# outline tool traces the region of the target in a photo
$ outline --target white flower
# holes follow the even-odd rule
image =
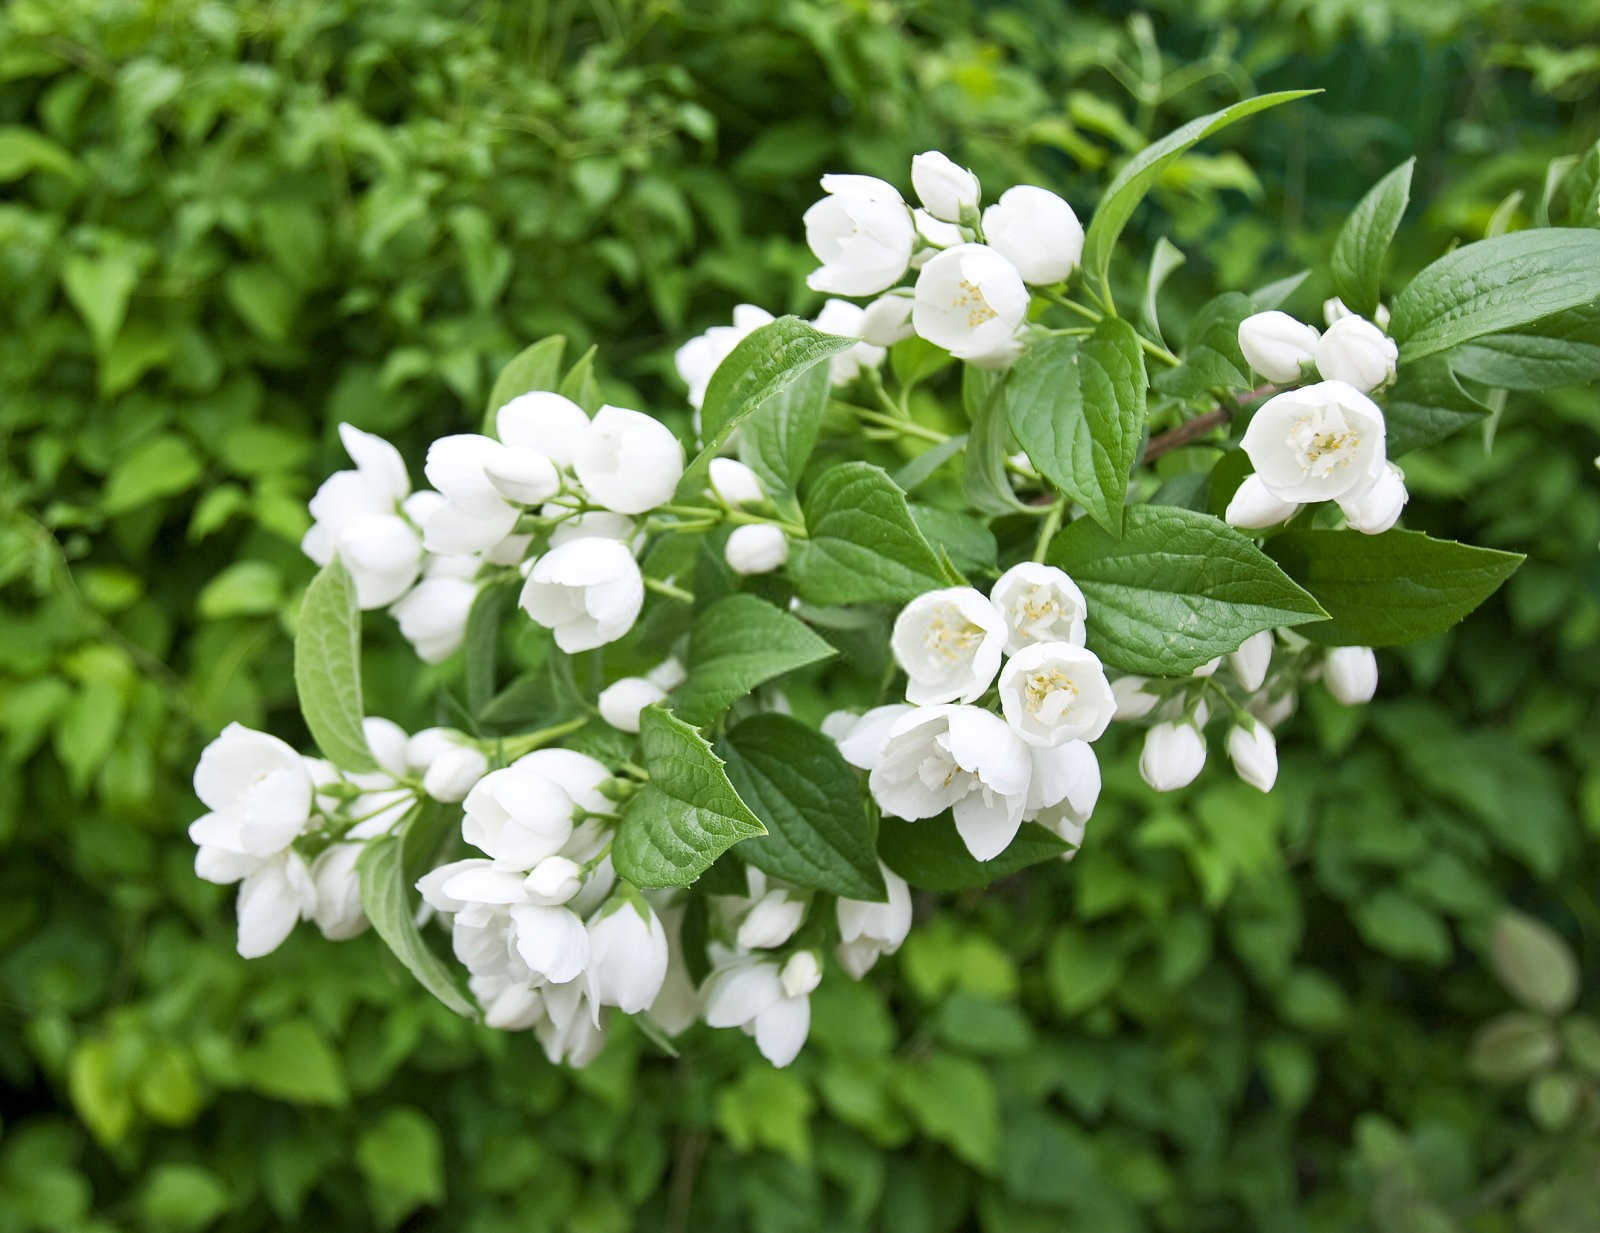
[[[356,864],[364,848],[364,844],[344,842],[331,845],[312,862],[309,872],[314,888],[314,905],[311,915],[319,930],[330,940],[344,940],[355,937],[367,927],[368,922],[363,909]]]
[[[882,955],[893,954],[906,939],[912,920],[912,905],[907,882],[881,863],[880,869],[886,888],[886,899],[881,902],[855,900],[841,897],[836,903],[836,913],[841,939],[834,954],[838,962],[855,979],[860,980]]]
[[[1299,501],[1284,501],[1275,496],[1260,476],[1254,474],[1245,478],[1233,495],[1223,517],[1229,525],[1242,529],[1251,530],[1277,525],[1291,518],[1300,508]]]
[[[1366,534],[1379,534],[1392,528],[1396,523],[1408,500],[1403,474],[1393,462],[1386,464],[1383,472],[1369,489],[1359,497],[1340,502],[1350,528]]]
[[[909,209],[893,186],[880,179],[859,175],[824,175],[820,183],[827,196],[810,206],[803,217],[808,247],[823,265],[807,277],[808,287],[822,293],[849,296],[871,296],[892,287],[906,271],[915,237]]]
[[[1240,684],[1247,693],[1253,693],[1262,687],[1270,665],[1273,652],[1273,635],[1269,629],[1257,633],[1246,639],[1237,650],[1228,655],[1229,663]]]
[[[688,387],[688,403],[697,410],[702,406],[708,384],[715,371],[737,345],[742,340],[756,329],[773,321],[772,314],[751,304],[740,304],[734,308],[732,325],[713,327],[682,345],[673,356],[676,370]]]
[[[608,510],[591,510],[574,516],[567,508],[556,505],[546,505],[540,510],[542,517],[563,519],[549,532],[548,547],[554,549],[574,540],[599,538],[615,540],[629,548],[630,553],[636,553],[643,542],[643,536],[638,534],[635,520]]]
[[[680,659],[670,655],[646,673],[646,679],[666,694],[675,690],[687,680],[687,671]]]
[[[953,223],[942,221],[923,209],[913,210],[913,224],[919,240],[925,245],[934,249],[946,249],[965,242],[969,237],[960,227]],[[911,265],[918,268],[933,256],[923,248],[913,257]]]
[[[586,981],[575,980],[548,985],[542,991],[546,1016],[533,1027],[550,1062],[580,1069],[594,1060],[604,1045],[604,1030],[599,1020],[598,1009],[589,1000]]]
[[[1007,623],[1000,609],[971,587],[952,587],[926,593],[909,602],[897,616],[890,639],[895,660],[908,676],[906,699],[915,704],[974,701],[988,688],[998,670],[1007,635]]]
[[[1203,769],[1206,757],[1205,741],[1199,730],[1189,722],[1160,722],[1148,730],[1141,755],[1139,766],[1141,776],[1150,787],[1159,792],[1172,791],[1188,785]]]
[[[1276,690],[1271,693],[1261,693],[1252,698],[1246,706],[1249,713],[1273,730],[1290,717],[1296,709],[1298,698],[1293,690]]]
[[[914,335],[911,319],[914,301],[910,294],[893,292],[880,296],[865,308],[858,332],[863,341],[879,347],[887,348]]]
[[[1080,589],[1065,572],[1055,567],[1033,562],[1022,562],[1003,573],[991,589],[990,599],[1003,615],[1007,630],[1005,653],[1014,654],[1033,643],[1063,642],[1082,647],[1085,637],[1086,601]]]
[[[488,473],[492,464],[505,468],[513,480],[535,478],[521,475],[507,458],[507,447],[489,437],[474,434],[453,434],[434,441],[429,449],[424,470],[430,483],[445,499],[443,503],[430,503],[421,519],[425,545],[430,552],[444,555],[484,552],[513,532],[519,513],[518,506],[508,499]],[[546,499],[558,485],[553,466],[541,456],[551,486],[538,500]]]
[[[283,942],[301,917],[312,914],[317,904],[316,889],[303,859],[294,850],[285,850],[259,866],[242,880],[237,901],[237,952],[244,958],[258,958],[273,951]]]
[[[1246,723],[1236,724],[1230,729],[1225,746],[1236,772],[1243,781],[1263,792],[1270,792],[1277,776],[1278,764],[1275,740],[1269,727],[1265,724],[1252,719]]]
[[[999,675],[999,696],[1007,724],[1029,745],[1054,746],[1070,740],[1093,741],[1103,734],[1115,714],[1116,700],[1098,657],[1083,647],[1063,642],[1031,644],[1011,657]]]
[[[709,480],[712,490],[719,499],[730,506],[736,507],[749,504],[760,504],[767,497],[757,474],[746,464],[731,458],[718,457],[711,460],[709,467]]]
[[[887,351],[883,348],[864,341],[830,358],[830,383],[835,386],[847,384],[852,381],[864,370],[877,368],[884,360]],[[866,310],[846,300],[828,299],[813,323],[820,332],[843,337],[860,337]]]
[[[500,441],[511,449],[537,452],[557,467],[571,467],[578,445],[587,431],[589,418],[580,406],[562,395],[547,391],[535,391],[513,398],[496,411],[496,430]]]
[[[572,540],[552,549],[535,563],[522,590],[518,604],[537,623],[553,630],[558,647],[569,654],[588,650],[620,639],[632,628],[643,605],[644,590],[642,576],[630,551],[615,539],[583,538]]]
[[[634,733],[639,731],[641,713],[646,707],[660,703],[665,699],[667,693],[645,678],[639,677],[624,677],[601,691],[598,697],[598,705],[602,719],[611,726],[625,732]]]
[[[1351,311],[1338,296],[1324,300],[1323,307],[1325,323],[1329,328],[1342,318],[1353,315]],[[1387,330],[1390,320],[1390,312],[1387,306],[1380,303],[1377,308],[1374,319],[1379,328]]]
[[[796,1058],[810,1030],[809,996],[786,996],[777,963],[739,958],[708,977],[705,992],[705,1020],[710,1027],[738,1027],[754,1037],[761,1054],[776,1067],[785,1067]]]
[[[788,539],[780,528],[770,523],[740,525],[729,535],[724,552],[726,563],[736,574],[747,575],[766,573],[779,568],[787,561],[789,553]]]
[[[1077,848],[1099,797],[1102,781],[1098,760],[1087,742],[1075,739],[1053,747],[1034,747],[1032,751],[1032,770],[1025,818],[1044,826]]]
[[[1378,682],[1378,669],[1375,655],[1371,647],[1347,646],[1330,649],[1325,659],[1323,669],[1325,683],[1335,698],[1344,705],[1356,705],[1369,702],[1375,694]]]
[[[589,999],[597,1005],[614,1005],[630,1015],[645,1010],[656,1000],[666,977],[669,959],[668,942],[662,922],[641,898],[615,899],[587,923]]]
[[[1342,381],[1366,393],[1395,378],[1398,355],[1398,345],[1372,322],[1352,314],[1334,321],[1315,347],[1317,369],[1326,380]]]
[[[514,924],[514,943],[517,953],[532,972],[553,984],[561,984],[575,979],[585,968],[589,960],[589,939],[583,921],[566,907],[522,903],[509,908],[509,913]]]
[[[1383,475],[1385,462],[1385,425],[1382,411],[1364,394],[1347,383],[1331,380],[1278,394],[1255,411],[1241,443],[1267,493],[1283,503],[1358,499]]]
[[[1031,770],[1028,747],[1001,718],[977,707],[941,705],[916,708],[895,723],[869,776],[869,789],[884,813],[908,820],[926,819],[951,808],[960,837],[976,860],[989,860],[1007,847],[1022,822]]]
[[[427,766],[423,778],[423,792],[433,800],[449,803],[462,801],[473,787],[488,771],[488,759],[481,750],[466,745],[458,745],[442,753]]]
[[[314,523],[302,539],[302,551],[319,565],[326,565],[336,554],[345,564],[356,587],[358,605],[364,609],[379,608],[403,594],[415,579],[422,561],[422,542],[416,531],[399,511],[411,487],[402,458],[391,443],[346,424],[339,424],[340,437],[357,470],[333,473],[319,488],[309,504]]]
[[[682,937],[682,929],[686,908],[681,900],[676,902],[663,898],[657,891],[653,905],[661,919],[668,938],[668,960],[666,974],[657,997],[648,1009],[649,1018],[669,1036],[676,1036],[689,1028],[701,1016],[702,1006],[699,988],[689,973]]]
[[[806,902],[783,889],[775,888],[760,896],[747,911],[739,925],[736,938],[737,944],[741,950],[771,949],[782,945],[790,939],[803,922],[806,912]]]
[[[919,335],[957,357],[980,366],[996,367],[1008,364],[1021,350],[1015,334],[1026,318],[1030,297],[1014,264],[993,248],[975,244],[962,244],[939,253],[920,270],[915,287],[913,325]]]
[[[780,970],[779,981],[785,996],[789,998],[807,997],[820,983],[822,974],[820,960],[816,952],[811,950],[802,950],[791,955]]]
[[[838,744],[848,738],[861,717],[856,712],[844,709],[837,709],[827,713],[822,719],[818,726],[820,732],[829,739]]]
[[[844,759],[854,766],[869,771],[876,766],[891,732],[901,718],[912,713],[916,708],[903,702],[873,708],[852,722],[849,730],[834,738]]]
[[[559,785],[522,759],[481,778],[464,799],[463,838],[509,869],[527,870],[560,851],[572,834],[575,811],[574,801]]]
[[[1221,657],[1217,656],[1194,668],[1190,675],[1195,678],[1208,678],[1214,675],[1221,665]]]
[[[1084,229],[1069,204],[1059,196],[1038,186],[1020,185],[1008,189],[983,214],[984,239],[1014,265],[1028,284],[1047,285],[1067,279],[1078,266],[1084,242]]]
[[[1160,696],[1145,690],[1144,686],[1149,683],[1146,677],[1134,675],[1120,677],[1112,683],[1112,691],[1117,704],[1113,719],[1122,720],[1135,720],[1148,715],[1160,702]]]
[[[556,906],[568,903],[578,894],[583,882],[583,871],[581,866],[570,858],[558,855],[544,858],[529,873],[523,883],[524,892],[530,902],[546,906]]]
[[[468,618],[478,591],[476,583],[458,578],[444,576],[425,578],[391,606],[390,611],[397,621],[402,634],[423,662],[436,663],[447,658],[459,648],[464,637]]]
[[[964,216],[976,213],[981,191],[978,179],[970,170],[960,167],[940,151],[927,151],[913,157],[911,165],[912,185],[924,207],[937,218],[950,222],[960,222]]]
[[[610,405],[601,406],[577,447],[572,468],[592,501],[612,511],[630,515],[643,513],[670,501],[683,474],[683,453],[681,444],[666,425],[641,412]]]
[[[194,775],[194,791],[210,812],[193,822],[187,832],[197,846],[196,873],[203,879],[224,885],[245,879],[283,851],[308,827],[313,803],[313,781],[302,758],[288,745],[276,738],[232,722],[203,750]]]
[[[1319,334],[1316,329],[1281,311],[1273,310],[1252,315],[1241,322],[1238,331],[1238,342],[1245,359],[1253,370],[1271,382],[1282,384],[1300,381],[1305,368],[1315,363]]]

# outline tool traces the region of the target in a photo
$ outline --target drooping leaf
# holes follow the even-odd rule
[[[741,843],[736,853],[760,870],[797,885],[862,900],[881,900],[886,892],[876,858],[876,826],[863,800],[856,772],[845,762],[832,741],[806,725],[781,714],[761,714],[739,723],[717,746],[725,758],[727,775],[740,797],[766,826],[768,834]]]
[[[978,513],[993,516],[1009,514],[1026,509],[1012,487],[1007,469],[1007,458],[1012,451],[1011,430],[1007,415],[1004,387],[983,370],[968,366],[963,374],[963,392],[971,422],[964,461],[963,487],[966,498]],[[973,373],[982,374],[978,379],[967,379]]]
[[[900,601],[949,584],[941,563],[914,521],[903,494],[881,469],[865,462],[848,462],[830,468],[812,485],[803,505],[808,538],[794,544],[788,569],[803,599],[820,604]]]
[[[690,637],[688,677],[679,692],[676,710],[689,723],[704,724],[720,715],[732,703],[768,680],[834,655],[834,649],[803,622],[751,594],[738,593],[716,601],[696,618]]]
[[[341,770],[357,772],[377,769],[362,729],[364,714],[360,673],[360,618],[354,582],[337,556],[315,576],[305,592],[295,633],[294,652],[294,677],[301,710],[311,734],[324,755]]]
[[[948,814],[911,823],[884,817],[879,826],[878,849],[885,864],[913,886],[925,890],[946,892],[978,888],[1040,862],[1060,856],[1069,849],[1065,841],[1036,823],[1025,823],[1009,846],[991,861],[979,861],[970,854]]]
[[[499,641],[504,619],[515,600],[520,584],[515,578],[479,588],[469,612],[462,644],[465,666],[465,690],[467,707],[476,717],[496,694]]]
[[[659,707],[650,707],[640,719],[645,767],[651,778],[626,802],[611,853],[618,875],[640,887],[689,885],[735,842],[766,833],[760,821],[742,801],[728,779],[722,761],[697,730]]]
[[[510,360],[500,372],[491,388],[485,411],[485,430],[492,434],[494,430],[494,417],[499,408],[520,395],[531,392],[556,390],[561,377],[561,366],[566,340],[562,335],[553,335],[531,345]]]
[[[1416,159],[1412,157],[1387,174],[1366,194],[1347,220],[1335,242],[1330,259],[1330,268],[1336,293],[1352,312],[1371,318],[1378,307],[1380,278],[1384,259],[1409,201],[1411,181]]]
[[[1392,646],[1418,641],[1439,634],[1462,619],[1503,583],[1524,559],[1518,554],[1438,540],[1419,532],[1395,529],[1371,537],[1352,530],[1314,530],[1289,531],[1268,539],[1266,549],[1289,576],[1310,592],[1332,619],[1304,626],[1299,633],[1325,645]]]
[[[1293,581],[1249,539],[1213,516],[1174,506],[1135,505],[1126,511],[1123,537],[1117,540],[1085,518],[1058,533],[1048,559],[1074,577],[1088,601],[1088,643],[1108,664],[1126,671],[1154,675],[1181,675],[1238,646],[1253,633],[1270,628],[1299,625],[1325,617],[1316,600]]]
[[[757,473],[769,497],[785,517],[798,518],[799,506],[794,494],[817,439],[830,392],[829,370],[823,363],[811,365],[787,387],[767,397],[746,422],[740,436],[740,456]]]

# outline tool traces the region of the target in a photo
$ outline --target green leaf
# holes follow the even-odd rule
[[[209,581],[199,594],[196,606],[200,615],[207,620],[223,619],[234,616],[262,614],[275,610],[282,599],[282,577],[277,567],[265,561],[243,560],[230,565]]]
[[[1006,414],[1012,430],[1036,468],[1113,535],[1120,535],[1124,500],[1143,431],[1147,377],[1138,333],[1126,321],[1107,317],[1089,337],[1065,336],[1045,338],[1028,349],[1014,367],[1005,385]]]
[[[557,392],[575,403],[592,416],[604,402],[603,397],[594,374],[594,364],[598,349],[597,344],[592,346],[576,361],[563,379]]]
[[[686,469],[679,494],[697,495],[704,484],[703,473],[712,458],[718,455],[737,427],[769,400],[802,378],[810,369],[857,344],[859,340],[823,334],[795,316],[784,316],[757,329],[740,341],[711,377],[701,409],[701,438],[705,446]]]
[[[926,482],[948,462],[967,448],[969,437],[965,434],[960,434],[930,446],[892,473],[891,478],[894,483],[909,495]]]
[[[685,721],[699,726],[717,717],[732,703],[765,682],[797,668],[824,660],[836,653],[830,645],[799,620],[755,596],[740,593],[716,601],[696,618],[691,634],[687,680],[681,688],[676,709]]]
[[[643,712],[641,728],[645,767],[651,777],[625,805],[613,846],[613,860],[618,875],[640,887],[689,885],[735,842],[766,833],[759,819],[750,811],[730,783],[721,760],[697,730],[657,706]]]
[[[446,1195],[442,1138],[433,1120],[416,1108],[401,1106],[385,1110],[361,1132],[355,1147],[355,1160],[367,1184],[379,1225],[387,1227],[397,1224],[419,1206],[441,1203]]]
[[[479,716],[496,694],[499,641],[504,618],[514,602],[520,587],[520,580],[514,578],[480,588],[469,612],[463,640],[466,704],[473,716]]]
[[[1372,537],[1352,531],[1315,530],[1293,531],[1271,537],[1264,546],[1286,573],[1314,596],[1332,619],[1302,628],[1304,636],[1327,645],[1393,646],[1417,641],[1436,635],[1460,621],[1497,589],[1525,558],[1518,554],[1433,539],[1422,533],[1395,529]]]
[[[1480,422],[1489,411],[1488,407],[1468,393],[1457,378],[1451,366],[1464,349],[1447,355],[1436,355],[1400,368],[1396,383],[1385,400],[1386,445],[1388,456],[1394,458],[1445,439],[1464,427]]]
[[[1383,177],[1363,198],[1349,217],[1336,240],[1330,259],[1330,269],[1335,291],[1351,311],[1371,319],[1378,307],[1383,262],[1409,201],[1411,182],[1416,160],[1414,156]]]
[[[255,333],[269,342],[280,343],[288,340],[299,308],[299,293],[292,283],[272,265],[265,263],[237,264],[230,268],[224,280],[224,289],[229,302]]]
[[[1600,380],[1600,304],[1589,304],[1559,313],[1508,333],[1488,335],[1456,348],[1449,357],[1450,366],[1461,376],[1491,387],[1519,390],[1535,390],[1586,385]]]
[[[865,462],[850,462],[830,467],[811,487],[804,504],[808,538],[793,545],[789,573],[803,599],[820,604],[902,601],[949,584],[943,567],[914,521],[904,495],[881,469]]]
[[[958,569],[969,572],[996,572],[998,550],[994,534],[984,523],[968,514],[924,504],[913,503],[908,506],[916,524],[930,544],[937,544]]]
[[[294,1019],[272,1023],[257,1041],[241,1050],[238,1067],[249,1086],[267,1097],[304,1105],[342,1105],[348,1102],[349,1095],[340,1058],[317,1027],[307,1019]]]
[[[1220,654],[1231,652],[1256,631],[1316,621],[1326,615],[1316,601],[1281,571],[1252,541],[1213,516],[1173,506],[1133,505],[1126,512],[1123,538],[1117,540],[1085,518],[1067,527],[1056,537],[1048,560],[1073,576],[1088,600],[1088,643],[1106,663],[1125,671],[1154,675],[1183,675]]]
[[[522,394],[537,391],[555,391],[560,383],[562,360],[567,339],[561,335],[552,335],[525,348],[502,368],[491,389],[485,411],[485,426],[491,434],[494,429],[494,417],[499,408]]]
[[[940,371],[953,362],[953,357],[945,350],[916,335],[892,345],[889,352],[891,369],[896,380],[903,387],[912,387]]]
[[[996,857],[986,862],[975,859],[967,849],[948,814],[911,823],[886,817],[880,822],[878,848],[884,863],[912,885],[925,890],[944,892],[980,888],[1027,867],[1060,856],[1069,849],[1065,841],[1037,823],[1024,823],[1013,842]]]
[[[363,908],[376,933],[423,987],[454,1013],[475,1021],[478,1017],[477,1008],[461,987],[459,970],[447,964],[423,940],[416,923],[417,907],[412,895],[412,870],[407,869],[407,839],[426,811],[418,807],[391,833],[368,841],[357,862]]]
[[[163,1163],[152,1168],[140,1187],[137,1201],[142,1227],[152,1233],[196,1233],[212,1224],[229,1206],[230,1192],[223,1180],[210,1170],[191,1164]]]
[[[103,509],[109,514],[125,513],[151,501],[187,490],[202,476],[203,465],[186,438],[171,434],[162,434],[148,440],[120,459],[110,473],[102,500]]]
[[[817,439],[831,389],[828,366],[818,363],[808,368],[786,388],[766,398],[745,423],[740,435],[740,456],[756,472],[770,498],[785,517],[798,519],[800,508],[794,494]]]
[[[1357,903],[1353,911],[1354,921],[1363,937],[1375,948],[1400,958],[1414,960],[1437,966],[1449,961],[1452,949],[1449,932],[1436,913],[1396,889],[1383,888]]]
[[[1551,1064],[1559,1057],[1561,1044],[1549,1022],[1540,1016],[1521,1011],[1509,1011],[1484,1024],[1473,1037],[1467,1058],[1469,1067],[1478,1077],[1490,1082],[1512,1082],[1525,1078]]]
[[[1007,459],[1012,451],[1011,430],[1006,411],[1005,385],[995,382],[984,384],[984,379],[993,375],[966,365],[963,376],[963,397],[970,402],[971,429],[967,439],[963,476],[964,494],[976,513],[998,517],[1026,509],[1016,495],[1008,476]],[[969,379],[969,374],[983,374],[975,379]]]
[[[1086,234],[1081,264],[1086,280],[1105,285],[1113,249],[1133,212],[1173,160],[1203,139],[1238,121],[1263,110],[1319,92],[1314,89],[1273,93],[1246,99],[1186,124],[1134,155],[1119,171],[1096,208]]]
[[[760,714],[744,721],[729,731],[717,748],[726,760],[726,775],[740,797],[767,828],[767,836],[744,841],[736,853],[754,867],[796,885],[861,900],[884,900],[886,891],[876,857],[876,826],[864,803],[857,773],[845,762],[832,741],[808,726],[782,714]]]
[[[1224,292],[1205,304],[1190,323],[1183,351],[1184,361],[1179,366],[1159,371],[1152,380],[1153,387],[1160,392],[1189,401],[1213,401],[1217,396],[1249,388],[1249,367],[1238,344],[1239,324],[1260,309],[1251,298],[1239,292]]]
[[[1161,288],[1170,275],[1187,261],[1186,255],[1163,235],[1158,240],[1151,257],[1141,315],[1144,324],[1158,341],[1162,340],[1159,318],[1158,299]]]
[[[1497,975],[1507,990],[1529,1009],[1557,1017],[1571,1009],[1579,991],[1580,977],[1577,962],[1569,945],[1543,922],[1518,911],[1506,908],[1493,921],[1490,936],[1490,957]]]
[[[105,354],[121,329],[133,289],[138,279],[138,263],[130,252],[114,250],[92,257],[76,254],[68,256],[63,263],[61,272],[62,284],[69,298],[88,326],[98,353]]]
[[[357,772],[377,769],[362,729],[364,714],[360,673],[360,647],[361,625],[354,583],[342,562],[336,557],[319,571],[306,590],[295,631],[294,676],[300,707],[311,734],[324,755],[342,770]]]
[[[1001,1117],[998,1095],[986,1070],[977,1062],[951,1054],[939,1052],[902,1063],[895,1071],[895,1093],[928,1139],[946,1144],[958,1158],[982,1172],[993,1171],[999,1149]]]
[[[82,169],[68,151],[41,135],[31,127],[7,125],[0,127],[0,183],[15,181],[36,169],[53,172],[71,179],[78,179]]]
[[[1595,271],[1600,268],[1600,230],[1562,228],[1523,230],[1459,247],[1423,269],[1393,301],[1390,333],[1400,342],[1400,367],[1487,334],[1500,333],[1597,300]]]

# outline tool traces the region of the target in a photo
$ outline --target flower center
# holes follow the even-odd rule
[[[924,633],[924,645],[929,654],[951,665],[970,657],[974,648],[983,640],[984,632],[980,627],[951,611],[936,616],[930,621]]]
[[[1306,415],[1295,422],[1288,433],[1288,444],[1298,464],[1305,473],[1316,478],[1324,478],[1345,466],[1354,458],[1361,442],[1360,435],[1341,422],[1330,424],[1322,415]]]
[[[1017,605],[1018,625],[1021,631],[1036,637],[1048,631],[1063,615],[1060,603],[1050,589],[1041,586],[1032,588]]]
[[[975,329],[998,315],[994,309],[989,306],[980,288],[968,279],[962,279],[957,286],[957,293],[953,300],[952,307],[959,310],[963,308],[967,309],[967,324],[969,329]]]
[[[1024,688],[1024,699],[1031,714],[1045,722],[1055,722],[1072,705],[1079,693],[1078,689],[1069,677],[1058,668],[1029,673]]]

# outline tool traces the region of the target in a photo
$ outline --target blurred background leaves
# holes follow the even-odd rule
[[[248,965],[233,956],[230,895],[193,877],[188,776],[201,741],[228,720],[295,730],[286,628],[311,569],[298,550],[308,495],[338,460],[338,420],[393,436],[415,466],[423,442],[478,419],[493,371],[529,340],[560,331],[577,354],[597,341],[608,394],[683,422],[671,350],[742,301],[813,313],[798,219],[826,169],[905,179],[911,153],[942,147],[994,185],[1043,182],[1088,211],[1111,170],[1151,136],[1254,90],[1319,86],[1322,96],[1257,117],[1181,158],[1126,234],[1128,277],[1163,235],[1188,256],[1162,293],[1169,335],[1215,292],[1315,269],[1294,303],[1311,315],[1336,227],[1371,182],[1414,153],[1418,173],[1389,288],[1453,242],[1538,220],[1551,158],[1585,155],[1599,134],[1597,0],[1151,0],[1150,4],[880,0],[402,0],[7,0],[0,21],[0,906],[0,1230],[507,1229],[959,1229],[1594,1229],[1597,1101],[1595,841],[1600,834],[1600,497],[1593,482],[1600,418],[1592,389],[1510,399],[1488,427],[1407,459],[1411,526],[1531,555],[1504,593],[1452,635],[1384,659],[1383,699],[1357,712],[1313,691],[1284,750],[1279,794],[1263,800],[1214,768],[1181,800],[1152,796],[1122,750],[1080,859],[930,905],[898,959],[866,987],[830,979],[816,995],[812,1045],[790,1071],[771,1072],[744,1040],[692,1036],[675,1062],[624,1030],[587,1072],[550,1068],[530,1038],[475,1030],[431,1001],[369,941],[332,946],[304,929],[280,953]],[[417,727],[431,680],[377,620],[372,709]]]

